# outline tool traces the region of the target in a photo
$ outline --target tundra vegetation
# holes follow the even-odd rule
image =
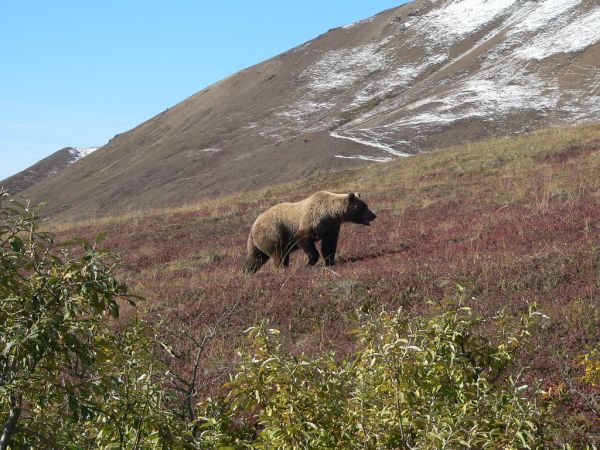
[[[374,165],[193,205],[69,223],[46,223],[40,232],[36,207],[3,202],[1,233],[0,400],[3,448],[89,448],[356,448],[593,448],[599,440],[600,320],[600,126],[590,125],[547,130],[509,139],[488,140],[383,165]],[[298,200],[317,190],[344,191],[360,190],[379,216],[370,229],[347,227],[339,243],[339,266],[305,268],[301,258],[291,259],[291,270],[279,271],[269,267],[252,277],[241,274],[247,230],[260,211],[283,200]],[[103,246],[122,253],[122,261]]]

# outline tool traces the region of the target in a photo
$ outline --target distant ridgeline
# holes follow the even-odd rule
[[[61,171],[66,167],[74,163],[84,157],[94,152],[99,147],[80,148],[66,147],[56,152],[24,170],[4,180],[0,181],[0,186],[14,194],[18,193],[27,189],[51,175],[56,174]]]

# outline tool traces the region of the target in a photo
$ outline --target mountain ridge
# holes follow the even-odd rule
[[[68,166],[96,151],[100,147],[66,147],[57,151],[25,169],[3,180],[0,180],[0,187],[5,189],[14,195],[32,187],[39,182],[53,175],[58,173]]]
[[[118,210],[182,203],[302,178],[312,174],[354,167],[371,162],[383,162],[408,155],[494,136],[511,135],[563,123],[594,121],[600,119],[600,66],[600,7],[593,0],[547,0],[540,2],[524,0],[418,0],[347,26],[336,28],[300,46],[225,78],[110,141],[102,150],[27,190],[34,198],[48,201],[51,214],[103,214]]]

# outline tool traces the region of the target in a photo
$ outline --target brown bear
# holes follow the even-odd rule
[[[369,226],[376,216],[357,193],[339,194],[321,191],[299,202],[277,204],[261,214],[253,224],[248,240],[246,272],[253,273],[257,271],[271,258],[276,267],[288,267],[290,253],[300,248],[308,255],[308,266],[315,265],[320,257],[315,245],[315,241],[321,241],[321,253],[327,266],[334,265],[340,226],[343,222],[351,222]]]

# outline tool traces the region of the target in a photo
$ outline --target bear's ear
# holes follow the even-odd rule
[[[357,193],[354,193],[357,198],[360,198],[361,196],[359,192],[355,192]]]
[[[351,203],[354,201],[355,197],[355,193],[353,192],[352,192],[348,194],[348,202]]]

